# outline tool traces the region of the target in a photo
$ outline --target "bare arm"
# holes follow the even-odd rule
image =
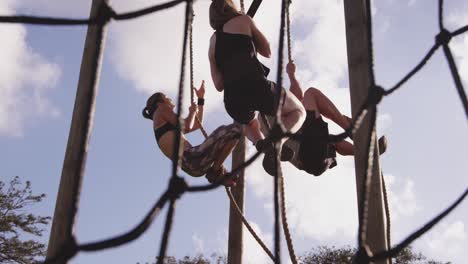
[[[194,128],[196,109],[195,111],[196,107],[197,106],[193,105],[190,108],[188,116],[183,120],[184,124],[184,128],[182,132],[185,134],[193,131],[197,129]],[[161,115],[164,121],[165,121],[172,124],[172,125],[176,126],[178,121],[176,115],[172,110],[168,109],[161,109]]]
[[[245,16],[248,21],[253,39],[254,40],[255,46],[259,54],[267,58],[271,58],[271,52],[270,45],[267,39],[264,35],[258,28],[253,20],[250,16]]]
[[[184,119],[184,133],[189,133],[199,128],[199,126],[196,121],[195,123],[195,118],[197,114],[198,111],[197,106],[195,103],[191,103],[193,104],[189,107],[189,112],[188,116]]]
[[[196,121],[193,127],[192,131],[199,129],[202,125],[203,124],[204,110],[204,102],[205,88],[205,84],[204,79],[199,89],[195,89],[198,101],[202,101],[199,105],[197,101],[198,112],[196,116]]]
[[[223,80],[222,75],[218,68],[216,64],[215,55],[216,36],[214,33],[210,40],[209,54],[209,56],[211,75],[213,82],[217,91],[222,92],[224,89]]]
[[[295,73],[296,69],[296,65],[292,62],[289,62],[286,67],[286,70],[290,80],[291,86],[290,85],[290,90],[301,102],[303,99],[303,92],[300,84],[296,78]]]

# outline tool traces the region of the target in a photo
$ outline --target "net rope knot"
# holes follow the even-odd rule
[[[367,245],[364,245],[357,251],[353,258],[353,264],[369,264],[372,256],[374,256],[373,255],[370,249]]]
[[[436,44],[440,46],[441,45],[447,45],[450,41],[452,37],[451,33],[447,30],[446,29],[442,29],[440,33],[437,35],[436,36]]]
[[[173,200],[179,199],[182,195],[182,194],[186,192],[188,188],[188,184],[186,182],[182,177],[177,176],[171,178],[168,189],[168,194],[170,199]]]
[[[369,88],[368,101],[369,105],[378,105],[381,101],[386,92],[381,86],[376,85]]]
[[[97,14],[95,18],[96,21],[98,25],[102,25],[106,24],[113,18],[117,17],[117,13],[113,10],[111,6],[110,6],[105,2],[103,2],[100,6]]]

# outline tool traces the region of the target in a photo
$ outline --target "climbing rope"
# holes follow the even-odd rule
[[[240,6],[242,14],[245,14],[245,9],[244,0],[240,0]]]
[[[195,102],[194,96],[194,92],[195,88],[194,83],[194,74],[193,43],[193,19],[195,15],[194,12],[193,6],[192,4],[191,13],[192,18],[189,29],[189,33],[190,63],[190,84],[191,90],[190,88],[191,94],[191,102]],[[202,122],[199,117],[198,112],[195,117],[201,131],[205,138],[209,137],[206,131],[203,126]]]
[[[225,187],[226,191],[227,194],[232,204],[233,204],[242,220],[242,221],[246,227],[252,235],[257,242],[262,248],[269,257],[275,262],[275,258],[271,252],[268,248],[256,233],[251,226],[245,217],[241,209],[237,203],[230,189],[231,188]]]
[[[286,212],[286,203],[285,186],[283,174],[279,172],[278,176],[280,196],[281,216],[281,220],[283,224],[283,231],[287,244],[289,255],[292,263],[295,264],[297,263],[297,259],[294,248],[290,231],[287,217]],[[291,42],[290,24],[291,24],[290,20],[289,11],[291,2],[290,0],[286,0],[286,5],[283,11],[286,17],[286,28],[287,42],[288,58],[290,62],[292,61]],[[268,130],[271,130],[271,127],[267,118],[264,114],[261,114],[264,123]],[[284,35],[284,32],[281,34]],[[281,87],[281,84],[278,85]]]
[[[287,42],[288,58],[290,63],[292,60],[292,56],[291,37],[291,33],[290,26],[291,28],[290,11],[290,6],[292,2],[292,0],[287,0],[286,17],[287,17],[286,26],[287,38]]]
[[[180,112],[182,100],[188,28],[191,27],[191,16],[192,0],[176,0],[135,11],[118,14],[109,7],[104,1],[97,15],[88,19],[76,19],[22,16],[0,16],[0,23],[18,23],[42,25],[97,25],[102,26],[113,20],[117,21],[131,19],[143,16],[175,6],[183,2],[187,2],[185,17],[184,39],[178,101],[178,108],[177,117],[179,121],[177,128],[178,132],[174,154],[172,176],[168,187],[141,222],[133,229],[119,236],[92,243],[78,244],[73,236],[69,242],[64,244],[59,254],[46,260],[45,263],[61,263],[72,258],[80,251],[90,252],[119,246],[133,241],[146,231],[167,202],[170,202],[170,208],[167,216],[159,255],[164,258],[166,252],[174,211],[175,200],[181,197],[182,193],[204,191],[216,188],[220,184],[214,184],[188,187],[183,178],[178,176],[180,148]],[[373,72],[372,43],[372,32],[371,23],[368,23],[370,64],[369,75],[371,82],[371,92],[353,121],[353,127],[342,134],[332,135],[331,139],[339,141],[349,136],[353,130],[358,129],[364,116],[369,112],[375,114],[375,108],[383,97],[391,94],[402,86],[417,73],[421,70],[437,50],[441,47],[448,62],[451,73],[466,115],[468,118],[468,101],[452,54],[448,44],[452,38],[468,32],[468,24],[454,31],[450,32],[443,27],[443,0],[439,0],[439,22],[440,32],[437,36],[434,44],[420,62],[394,86],[387,91],[376,85]],[[398,244],[386,251],[374,253],[372,257],[365,255],[362,263],[368,263],[393,257],[406,247],[428,231],[456,208],[468,195],[468,188],[466,188],[461,195],[448,207]],[[280,263],[279,222],[279,202],[284,203],[284,199],[279,199],[278,194],[279,181],[282,177],[280,166],[277,166],[277,176],[275,181],[275,259]],[[283,57],[282,53],[284,37],[286,2],[283,0],[281,20],[277,84],[281,87],[282,79]],[[366,198],[361,200],[363,211],[360,216],[367,215],[368,192],[370,177],[364,181],[363,193]],[[260,156],[258,152],[242,164],[232,170],[229,177],[234,177],[236,172],[248,166]],[[368,152],[367,172],[372,166],[372,143],[368,142]],[[255,0],[250,9],[254,13],[260,2]],[[364,228],[359,227],[359,237],[362,237],[365,232]],[[365,239],[359,240],[360,246],[366,247]],[[370,9],[370,1],[366,0],[367,13]],[[97,73],[97,66],[93,65],[92,70]],[[360,225],[366,221],[364,216]],[[285,133],[280,136],[290,136]],[[368,19],[372,18],[369,13]],[[375,116],[370,118],[375,120]]]
[[[293,264],[297,264],[298,263],[297,259],[293,245],[292,238],[291,234],[289,230],[289,225],[287,219],[286,210],[285,189],[284,178],[282,174],[279,180],[281,181],[280,187],[281,195],[281,215],[283,226],[283,230],[287,243],[288,250],[290,257],[291,261]]]
[[[381,177],[383,193],[384,207],[386,219],[387,233],[387,243],[389,249],[391,246],[391,220],[389,204],[388,199],[388,194],[385,179],[383,173],[381,173]]]

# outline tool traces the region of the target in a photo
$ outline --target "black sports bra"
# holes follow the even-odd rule
[[[176,127],[172,124],[168,122],[167,121],[164,125],[154,129],[154,132],[157,142],[159,142],[159,140],[165,133],[169,131],[176,130]]]

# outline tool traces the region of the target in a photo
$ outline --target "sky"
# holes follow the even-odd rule
[[[182,46],[184,5],[169,10],[127,22],[111,22],[108,28],[94,123],[74,233],[80,243],[96,241],[123,233],[138,224],[167,187],[172,163],[157,149],[150,122],[140,116],[148,95],[161,90],[175,99],[179,80]],[[47,194],[46,200],[30,210],[41,215],[53,216],[62,166],[70,125],[86,31],[86,27],[55,27],[12,25],[0,25],[0,161],[0,178],[5,182],[17,175],[32,182],[34,192]],[[421,72],[379,105],[378,133],[387,135],[389,147],[380,160],[388,187],[392,228],[392,244],[397,243],[428,221],[454,201],[468,186],[466,151],[468,147],[466,117],[443,54],[439,50]],[[318,245],[356,245],[358,220],[353,157],[338,157],[338,166],[319,177],[313,177],[283,162],[286,188],[287,213],[296,252],[303,253]],[[314,86],[330,97],[344,114],[351,114],[350,106],[343,4],[338,0],[295,0],[291,8],[293,53],[298,69],[298,77],[304,88]],[[377,83],[388,90],[418,63],[433,44],[438,31],[437,1],[407,0],[373,0],[374,62]],[[211,192],[184,195],[177,205],[168,254],[177,256],[218,253],[225,254],[227,250],[229,200],[221,188]],[[414,248],[430,258],[462,264],[468,257],[468,206],[465,202],[439,224],[413,244]],[[209,131],[232,121],[224,110],[221,94],[216,91],[210,77],[207,52],[209,36],[213,33],[208,22],[208,8],[210,1],[200,0],[195,3],[194,41],[196,85],[205,79],[207,86],[205,128]],[[260,160],[246,170],[246,216],[271,249],[273,242],[273,179],[263,171]],[[158,252],[164,223],[165,209],[149,229],[138,240],[120,247],[93,253],[80,253],[69,263],[124,263],[151,262]],[[0,13],[4,15],[27,14],[50,16],[88,17],[91,1],[27,0],[2,0],[0,4]],[[270,79],[275,80],[281,0],[269,0],[262,4],[254,20],[272,44],[273,57],[261,60],[273,70]],[[454,30],[468,24],[468,2],[460,0],[445,1],[444,16],[447,29]],[[468,87],[468,33],[454,38],[450,44],[464,85]],[[245,230],[244,235],[244,263],[271,263],[268,257]],[[164,2],[157,0],[112,0],[111,4],[118,13]],[[206,180],[185,175],[185,179],[192,185],[205,184]],[[187,137],[195,144],[204,140],[200,132]],[[41,241],[47,242],[51,228],[47,228]],[[282,255],[284,262],[288,263],[287,250],[283,246]],[[247,143],[248,156],[254,153],[253,146]],[[330,124],[331,132],[341,132],[336,125]],[[185,95],[184,112],[188,107],[188,91]]]

